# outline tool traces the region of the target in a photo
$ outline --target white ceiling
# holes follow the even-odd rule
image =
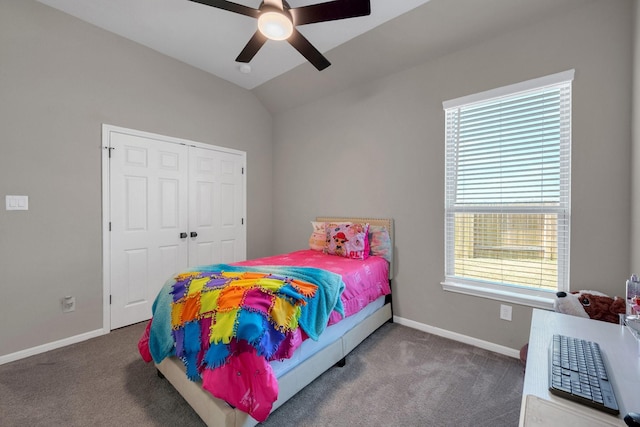
[[[256,30],[257,22],[252,18],[185,0],[37,0],[40,2],[198,68],[245,88],[252,89],[306,62],[305,58],[286,42],[268,41],[250,63],[251,73],[241,73],[235,59]],[[430,0],[371,0],[371,16],[299,26],[299,30],[322,54]],[[287,0],[291,8],[324,2],[322,0]],[[234,2],[255,8],[259,6],[261,0],[235,0]],[[326,56],[332,62],[331,55]]]

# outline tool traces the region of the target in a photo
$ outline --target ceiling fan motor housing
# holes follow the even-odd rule
[[[281,9],[277,7],[269,5],[264,5],[260,8],[258,20],[258,27],[264,36],[272,40],[285,40],[290,37],[293,32],[294,25],[292,16],[287,8]]]

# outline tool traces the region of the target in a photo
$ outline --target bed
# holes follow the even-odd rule
[[[317,270],[334,276],[340,274],[338,281],[343,284],[336,305],[318,329],[321,333],[316,337],[312,331],[307,339],[306,329],[315,330],[307,325],[314,322],[304,317],[308,310],[299,318],[301,332],[292,340],[295,344],[285,358],[268,362],[277,382],[277,398],[267,412],[274,411],[333,365],[344,366],[348,354],[361,342],[385,323],[392,320],[390,282],[393,275],[391,251],[393,247],[393,221],[388,219],[319,217],[313,224],[368,224],[373,229],[385,231],[388,241],[384,256],[371,256],[363,260],[355,260],[348,257],[325,254],[313,247],[314,232],[310,240],[310,248],[285,254],[232,264],[237,269],[272,273],[289,272],[294,268],[304,269],[305,273]],[[247,427],[256,425],[259,421],[238,407],[233,406],[205,389],[205,381],[193,381],[188,378],[190,365],[182,353],[180,358],[172,355],[159,361],[153,356],[159,376],[166,378],[208,426]],[[337,233],[332,236],[338,245],[337,250],[342,250],[345,235]],[[371,274],[376,285],[364,284]],[[375,253],[373,246],[365,248],[367,252]],[[383,270],[384,278],[374,276]],[[154,312],[153,326],[159,313]],[[363,270],[352,270],[354,265]],[[378,291],[367,290],[378,286]],[[326,301],[332,297],[322,296]],[[300,287],[295,289],[303,293]],[[262,414],[262,419],[269,415]]]

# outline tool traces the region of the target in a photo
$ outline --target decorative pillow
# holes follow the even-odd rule
[[[357,223],[333,223],[327,224],[326,239],[326,244],[324,248],[324,253],[355,259],[366,259],[369,255],[369,249],[368,234],[369,224]]]
[[[392,261],[392,245],[389,233],[385,226],[375,225],[371,225],[369,228],[369,236],[370,254],[374,256],[378,256],[382,257],[391,263]]]
[[[312,234],[309,239],[309,248],[313,250],[319,251],[323,251],[325,246],[327,237],[326,234],[326,223],[322,222],[311,221],[313,228]]]

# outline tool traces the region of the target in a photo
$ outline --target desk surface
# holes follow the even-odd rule
[[[627,412],[640,412],[640,343],[626,327],[610,323],[577,317],[534,308],[532,317],[520,420],[520,426],[547,425],[584,425],[584,418],[592,419],[596,425],[626,425],[622,419]],[[609,373],[620,410],[620,415],[616,417],[575,402],[550,394],[548,390],[548,352],[552,337],[556,333],[597,342],[600,346]],[[559,413],[563,413],[563,420],[555,419]],[[575,417],[575,423],[571,422],[571,417]]]

